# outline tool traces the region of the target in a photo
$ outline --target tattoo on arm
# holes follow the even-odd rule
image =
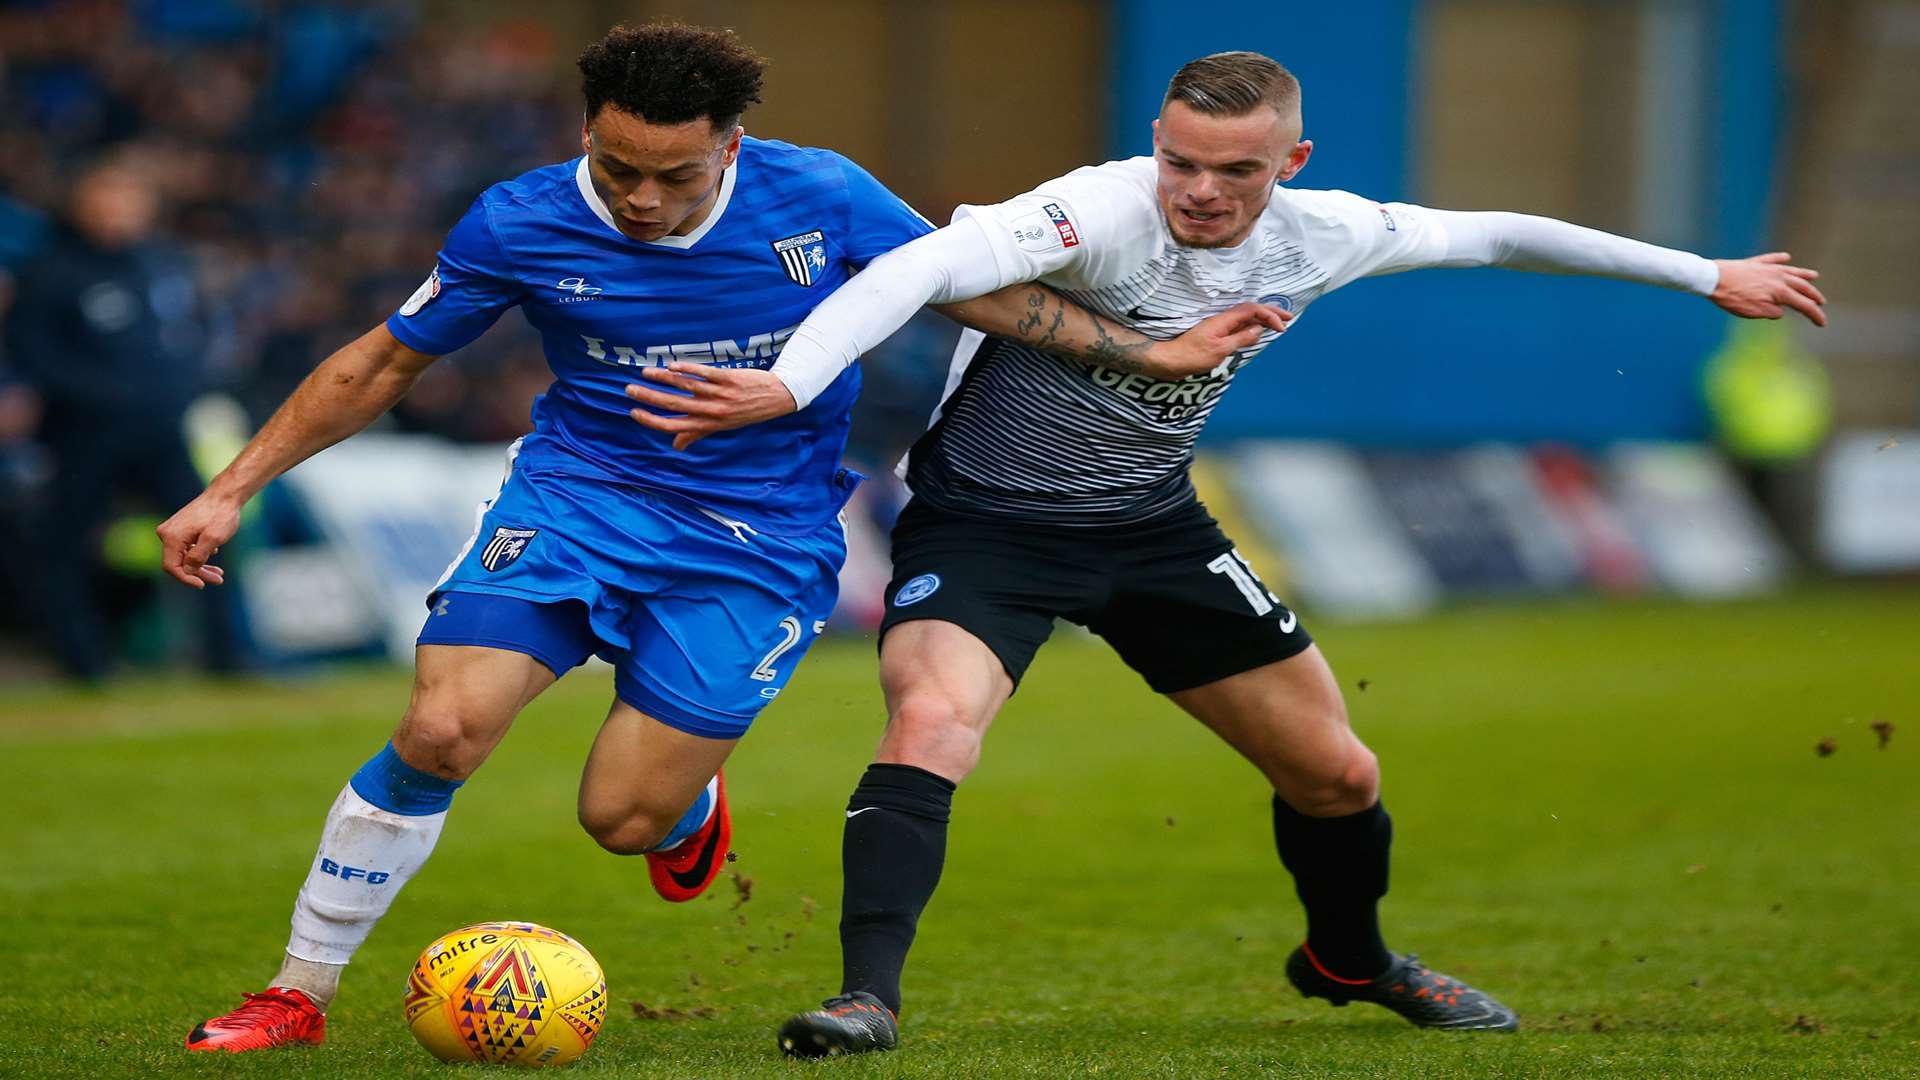
[[[1086,312],[1093,336],[1092,342],[1075,347],[1058,340],[1066,325],[1069,306],[1063,297],[1053,291],[1036,286],[1029,289],[1025,298],[1027,312],[1016,325],[1016,337],[1022,343],[1041,350],[1058,352],[1086,362],[1131,374],[1144,371],[1146,353],[1155,341],[1140,334],[1135,342],[1123,342],[1115,338],[1112,331],[1118,328],[1123,335],[1129,332],[1110,323],[1094,313]]]
[[[1145,370],[1145,354],[1154,341],[1143,337],[1136,343],[1124,344],[1115,340],[1108,331],[1105,321],[1089,312],[1090,319],[1098,340],[1084,351],[1083,358],[1100,366],[1133,375]]]
[[[1043,317],[1043,311],[1049,294],[1044,290],[1033,288],[1028,291],[1025,300],[1028,311],[1016,325],[1016,334],[1023,343],[1033,344],[1032,331],[1038,327]]]

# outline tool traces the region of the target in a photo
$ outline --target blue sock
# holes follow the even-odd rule
[[[662,840],[652,850],[658,851],[670,848],[680,843],[697,831],[708,821],[713,805],[712,784],[703,789],[689,809]]]
[[[449,808],[454,793],[465,781],[449,780],[417,769],[402,761],[390,742],[351,777],[349,783],[353,791],[369,804],[392,813],[408,816],[425,816],[444,812]]]

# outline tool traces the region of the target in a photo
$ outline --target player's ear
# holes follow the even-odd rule
[[[583,116],[581,132],[581,142],[583,153],[591,153],[593,145],[593,138],[590,126],[590,119]]]
[[[1303,139],[1297,143],[1277,177],[1277,182],[1285,182],[1291,179],[1307,166],[1313,147],[1312,141]]]
[[[731,167],[737,159],[744,133],[744,127],[736,124],[725,146],[724,161],[723,167]]]

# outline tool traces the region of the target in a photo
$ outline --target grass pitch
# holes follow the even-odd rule
[[[493,918],[533,919],[579,936],[604,964],[616,1002],[604,1032],[573,1073],[617,1077],[1456,1075],[1910,1075],[1920,1064],[1920,902],[1920,589],[1876,584],[1718,606],[1584,601],[1456,611],[1411,625],[1315,628],[1348,690],[1356,726],[1381,756],[1397,834],[1394,888],[1384,907],[1390,943],[1483,986],[1519,1009],[1524,1029],[1511,1037],[1425,1033],[1376,1008],[1302,1001],[1280,974],[1302,920],[1273,848],[1258,774],[1145,687],[1096,643],[1062,631],[990,736],[984,765],[958,794],[947,871],[909,967],[903,1050],[874,1058],[796,1064],[778,1058],[772,1033],[782,1017],[836,990],[839,813],[882,720],[869,642],[823,644],[729,765],[739,859],[706,899],[678,908],[654,899],[641,864],[602,854],[572,822],[577,771],[610,691],[605,673],[576,672],[533,706],[457,803],[438,851],[348,970],[326,1047],[238,1057],[186,1054],[187,1029],[271,976],[325,808],[353,768],[379,746],[405,698],[406,675],[379,669],[288,685],[127,684],[101,696],[9,689],[0,708],[0,904],[12,927],[0,942],[0,1076],[459,1077],[415,1047],[398,1014],[404,976],[418,949],[445,929]],[[1897,725],[1883,750],[1873,722]]]

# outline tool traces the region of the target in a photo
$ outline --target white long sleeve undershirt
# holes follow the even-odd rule
[[[1017,282],[1003,280],[989,240],[978,220],[963,218],[877,258],[813,310],[791,336],[771,370],[790,390],[799,408],[804,408],[833,382],[845,368],[897,331],[924,305],[956,302],[993,292]]]
[[[1713,261],[1695,254],[1666,248],[1545,217],[1499,211],[1425,211],[1442,226],[1447,236],[1446,254],[1440,266],[1492,266],[1537,272],[1605,276],[1708,296],[1717,288],[1719,269]]]
[[[818,306],[792,335],[771,370],[790,390],[799,408],[804,408],[852,363],[894,333],[923,306],[971,299],[1017,283],[1001,263],[980,221],[967,217],[881,256]],[[1450,267],[1491,266],[1540,272],[1604,276],[1710,296],[1718,282],[1718,267],[1707,258],[1547,218],[1507,212],[1423,210],[1446,235],[1445,256],[1428,265]]]

